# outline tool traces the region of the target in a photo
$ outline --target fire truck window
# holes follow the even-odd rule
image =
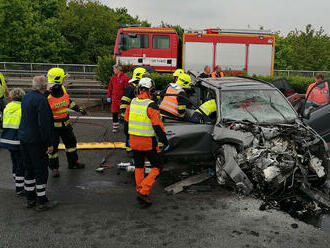
[[[137,34],[136,36],[125,34],[124,34],[120,36],[122,37],[121,38],[120,42],[121,50],[127,51],[125,50],[140,48],[148,48],[149,46],[149,39],[148,35]]]
[[[153,48],[156,49],[169,49],[170,45],[170,37],[167,35],[154,35],[153,38]]]

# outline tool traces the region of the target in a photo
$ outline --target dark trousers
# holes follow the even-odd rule
[[[10,152],[13,168],[12,167],[13,177],[15,181],[16,191],[17,192],[19,192],[23,190],[24,188],[24,177],[25,173],[24,158],[24,154],[22,149],[20,150],[10,150]]]
[[[54,131],[54,137],[53,141],[54,151],[49,156],[50,165],[50,169],[59,169],[58,146],[61,138],[65,146],[66,150],[66,155],[68,163],[69,168],[71,168],[75,166],[78,160],[77,147],[77,141],[75,136],[73,132],[73,128],[71,126],[67,126],[65,127],[55,128]]]
[[[113,122],[115,123],[119,122],[119,113],[118,112],[114,112],[113,114],[112,112]]]
[[[3,111],[5,107],[4,97],[3,97],[1,98],[0,99],[0,124],[1,122],[0,128],[2,128],[2,121],[3,115]]]
[[[155,150],[143,151],[133,150],[133,151],[134,166],[137,168],[144,168],[145,160],[146,159],[148,159],[150,162],[151,167],[161,169],[163,164],[162,161],[160,154]]]
[[[49,161],[46,152],[47,148],[40,145],[34,144],[23,144],[25,165],[25,188],[27,200],[36,200],[38,204],[42,204],[48,201],[46,194],[46,188],[48,177],[48,167]]]

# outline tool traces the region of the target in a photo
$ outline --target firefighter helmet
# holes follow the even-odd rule
[[[177,77],[184,73],[184,70],[182,69],[177,69],[173,74],[174,77]]]
[[[61,68],[52,68],[48,71],[47,75],[47,79],[49,84],[63,85],[63,79],[69,74],[65,74],[64,70]]]
[[[155,85],[153,80],[149,78],[143,78],[139,81],[138,88],[145,88],[151,90],[155,88]]]
[[[179,76],[176,82],[178,84],[183,88],[190,88],[190,86],[192,83],[191,77],[188,74],[184,73],[180,75]]]
[[[147,72],[145,68],[141,67],[136,67],[138,68],[135,68],[133,72],[133,76],[132,79],[129,80],[130,83],[136,81],[140,80],[144,75]]]

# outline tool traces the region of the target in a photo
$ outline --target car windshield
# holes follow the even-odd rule
[[[259,89],[249,89],[245,90],[222,91],[221,96],[221,109],[222,119],[244,121],[244,120],[259,123],[281,123],[290,122],[297,118],[296,114],[292,108],[286,100],[277,90]]]

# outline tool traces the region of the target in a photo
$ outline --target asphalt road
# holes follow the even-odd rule
[[[42,247],[142,247],[298,247],[329,247],[330,235],[326,232],[292,218],[287,214],[275,210],[259,211],[260,201],[247,197],[241,198],[229,191],[220,187],[215,187],[211,192],[197,193],[180,193],[171,197],[165,193],[162,186],[157,182],[152,193],[153,205],[147,209],[141,209],[135,198],[135,188],[133,176],[124,172],[118,175],[117,170],[106,170],[104,174],[95,173],[96,166],[105,155],[109,153],[109,163],[113,164],[123,161],[129,161],[124,151],[118,150],[109,150],[79,151],[80,160],[86,164],[86,168],[82,170],[68,170],[64,151],[60,152],[61,178],[49,178],[48,189],[48,198],[57,200],[61,203],[57,208],[47,212],[39,213],[24,207],[24,200],[15,197],[14,186],[11,176],[11,164],[9,154],[6,150],[0,150],[0,200],[0,247],[31,247],[35,248]],[[79,119],[79,123],[74,124],[74,130],[79,141],[103,141],[104,128],[100,125],[108,126],[111,121]],[[114,135],[110,133],[106,138],[112,141],[123,141],[124,136],[120,132]]]

